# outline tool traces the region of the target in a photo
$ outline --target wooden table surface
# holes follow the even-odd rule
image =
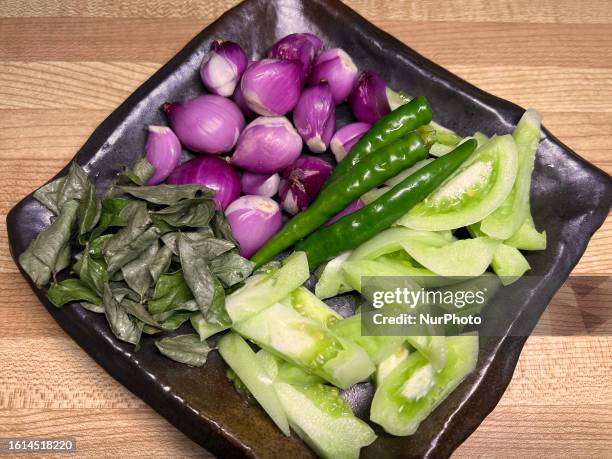
[[[79,455],[94,457],[172,457],[205,456],[205,452],[110,377],[55,324],[25,283],[9,255],[5,226],[6,213],[21,198],[39,186],[66,164],[95,128],[127,96],[183,46],[197,32],[234,4],[234,0],[199,1],[189,0],[125,1],[81,0],[1,0],[0,9],[0,436],[71,436],[77,438]],[[544,122],[561,140],[610,174],[612,170],[612,1],[603,0],[577,2],[573,0],[456,1],[418,0],[353,0],[347,3],[368,19],[428,57],[489,92],[544,113]],[[456,453],[457,457],[479,456],[612,457],[612,337],[533,337],[528,340],[510,386],[496,409]],[[575,273],[612,274],[612,222],[609,218],[592,240]]]

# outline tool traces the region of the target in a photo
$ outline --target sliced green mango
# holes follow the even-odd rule
[[[236,374],[266,412],[283,433],[288,436],[290,435],[289,426],[287,416],[274,388],[272,379],[259,363],[255,353],[245,341],[238,335],[234,333],[228,333],[219,341],[218,348],[220,354],[224,360]]]
[[[355,249],[346,261],[365,260],[373,260],[383,255],[395,252],[402,249],[402,242],[415,240],[429,245],[438,247],[447,245],[449,241],[448,233],[440,233],[428,231],[420,231],[399,226],[391,228],[380,233],[375,236]]]
[[[491,262],[491,266],[496,274],[500,277],[501,282],[505,285],[509,285],[519,279],[526,271],[530,269],[530,265],[523,255],[514,247],[507,245],[506,242],[500,244],[495,253]],[[480,229],[480,224],[475,224],[468,227],[468,231],[472,237],[482,237],[483,233]]]
[[[276,356],[269,352],[264,349],[260,349],[256,354],[256,357],[261,367],[268,375],[272,380],[276,380],[280,371],[280,369],[283,365],[284,361]]]
[[[513,136],[506,135],[493,138],[475,151],[473,155],[447,180],[434,192],[423,201],[415,206],[397,222],[402,225],[413,229],[435,231],[459,228],[478,222],[492,213],[503,203],[511,191],[517,175],[518,163],[517,148]]]
[[[518,249],[505,244],[500,244],[494,255],[491,265],[494,271],[500,278],[503,285],[508,285],[518,280],[530,267],[528,262]]]
[[[534,167],[537,148],[540,140],[541,115],[537,111],[529,109],[524,114],[518,123],[513,133],[513,137],[517,145],[518,159],[518,170],[515,182],[510,193],[502,204],[493,212],[481,221],[480,230],[491,237],[502,240],[510,238],[519,228],[529,212],[529,199],[532,175]]]
[[[275,355],[301,367],[308,372],[318,375],[333,384],[344,389],[369,377],[375,369],[373,364],[365,351],[355,344],[340,338],[316,321],[301,315],[291,307],[280,303],[275,303],[247,320],[233,324],[234,330]]]
[[[202,341],[216,334],[229,328],[230,327],[214,324],[208,323],[204,317],[201,313],[196,313],[191,316],[190,319],[191,324],[198,334]]]
[[[342,316],[332,309],[306,288],[302,286],[293,291],[290,295],[289,298],[290,305],[299,313],[304,316],[314,320],[327,327],[342,319]]]
[[[342,267],[346,281],[352,288],[360,292],[362,288],[362,277],[393,277],[402,278],[402,282],[415,288],[419,287],[416,281],[406,276],[421,275],[420,270],[415,268],[403,267],[399,265],[393,265],[384,262],[372,260],[357,260],[355,261],[348,261],[344,263]]]
[[[310,274],[307,259],[304,252],[294,252],[283,261],[282,267],[272,269],[265,273],[253,275],[246,281],[244,286],[235,291],[226,297],[226,309],[233,322],[240,322],[256,314],[260,311],[274,303],[280,301],[305,282]]]
[[[378,364],[394,352],[406,339],[406,337],[398,336],[363,336],[361,332],[361,314],[356,314],[334,324],[331,329],[336,335],[347,340],[354,342],[366,351],[374,364]]]
[[[450,277],[455,276],[478,276],[486,271],[500,242],[487,237],[478,237],[480,238],[460,240],[440,246],[432,246],[416,240],[405,240],[401,244],[408,254],[426,268],[437,274]]]
[[[330,298],[351,289],[345,285],[342,268],[342,264],[347,260],[351,253],[352,252],[346,252],[331,260],[326,264],[322,270],[315,287],[315,295],[321,299]]]
[[[483,133],[479,131],[475,133],[474,133],[473,137],[477,142],[479,147],[483,146],[485,143],[489,141],[489,137]]]
[[[371,420],[382,426],[389,434],[400,436],[405,436],[414,434],[420,424],[475,368],[478,358],[478,337],[474,335],[463,335],[445,338],[446,362],[443,368],[436,373],[426,368],[431,365],[426,358],[419,352],[412,353],[393,370],[382,382],[375,392],[371,408]]]
[[[388,375],[403,362],[407,359],[410,354],[410,347],[405,343],[403,343],[391,354],[377,365],[375,382],[377,387],[380,387]]]
[[[320,457],[328,459],[358,459],[361,448],[371,444],[376,438],[374,431],[363,421],[354,416],[351,409],[340,396],[336,388],[321,384],[305,385],[301,386],[278,382],[274,386],[286,412],[291,426],[305,443],[309,445]]]
[[[437,371],[444,367],[446,360],[446,354],[445,337],[436,335],[432,336],[407,336],[405,340],[428,360],[434,370]]]
[[[538,232],[536,228],[530,211],[528,211],[528,215],[523,223],[516,232],[508,239],[504,243],[517,249],[534,251],[539,250],[545,250],[547,246],[546,231]]]

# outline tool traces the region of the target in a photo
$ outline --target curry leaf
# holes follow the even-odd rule
[[[103,248],[103,252],[107,263],[109,273],[113,273],[118,269],[136,258],[156,240],[160,236],[158,231],[155,227],[150,227],[151,222],[145,203],[133,201],[121,211],[120,216],[128,221],[128,225],[120,230],[111,238],[106,242]]]
[[[189,287],[197,303],[200,310],[207,320],[218,325],[227,325],[231,324],[231,320],[225,309],[225,301],[223,288],[208,266],[209,246],[206,242],[213,238],[206,239],[201,241],[191,239],[189,233],[182,233],[178,239],[179,253],[181,263],[186,283]]]
[[[155,286],[153,296],[148,303],[148,310],[153,314],[158,314],[177,309],[183,304],[194,298],[189,287],[185,281],[182,270],[172,274],[165,274],[161,276]]]
[[[164,245],[159,250],[152,261],[149,266],[149,270],[153,283],[157,283],[161,275],[165,273],[168,269],[171,263],[173,254],[170,248]]]
[[[58,215],[63,205],[67,202],[73,199],[80,201],[84,194],[89,182],[86,172],[76,163],[72,162],[69,168],[68,174],[44,185],[35,192],[33,197],[44,205],[56,215]]]
[[[232,242],[234,246],[239,247],[239,244],[233,236],[230,225],[225,216],[223,212],[217,210],[212,220],[211,224],[214,235],[218,238],[226,240]]]
[[[178,255],[178,238],[180,234],[179,232],[170,232],[162,235],[161,238],[165,246],[169,248],[172,252],[174,255]]]
[[[195,299],[191,299],[181,304],[177,309],[183,311],[198,312],[199,308]]]
[[[137,185],[142,186],[153,176],[155,172],[155,168],[147,159],[143,157],[137,161],[131,169],[126,167],[119,175],[125,177],[129,180]]]
[[[151,216],[153,223],[153,224],[159,231],[160,235],[163,235],[168,233],[175,232],[177,231],[177,227],[175,227],[165,221],[165,220],[158,216],[153,214]]]
[[[151,315],[145,308],[141,303],[125,298],[120,302],[121,306],[125,308],[128,313],[144,323],[151,326],[159,328],[161,326]]]
[[[83,283],[100,295],[103,295],[104,287],[108,280],[108,274],[106,264],[103,259],[94,259],[88,250],[85,250],[81,255],[78,261],[73,267],[75,273],[79,276]]]
[[[132,201],[128,199],[119,197],[104,198],[101,203],[101,212],[99,225],[105,228],[113,226],[123,227],[127,225],[127,222],[122,218],[120,216],[121,211]]]
[[[48,283],[58,264],[58,259],[65,262],[65,256],[66,246],[70,241],[76,220],[78,205],[78,201],[72,200],[67,202],[51,225],[38,234],[36,238],[24,252],[19,257],[19,263],[24,270],[36,284],[39,288]]]
[[[105,311],[104,304],[94,304],[86,302],[81,302],[80,305],[85,309],[92,312],[100,314],[104,314]]]
[[[60,251],[56,260],[55,265],[53,272],[57,273],[68,267],[70,265],[71,253],[71,245],[68,241]]]
[[[181,238],[188,242],[206,261],[216,258],[222,254],[231,250],[236,246],[233,243],[227,240],[210,237],[205,233],[195,232],[185,232],[181,234]]]
[[[139,295],[130,288],[129,288],[125,282],[109,282],[109,285],[116,301],[120,303],[126,298],[136,302],[140,300]]]
[[[161,332],[164,331],[160,328],[155,327],[145,324],[143,327],[143,328],[142,332],[148,335],[153,335]]]
[[[80,201],[85,194],[87,189],[90,184],[89,179],[87,174],[74,160],[70,165],[68,173],[60,184],[57,190],[56,208],[61,212],[64,204],[72,200]]]
[[[118,186],[116,190],[130,195],[136,198],[144,200],[154,204],[167,205],[173,205],[184,199],[192,199],[198,197],[205,197],[211,199],[215,196],[215,191],[209,188],[193,185],[167,185],[163,184],[161,185],[143,187],[135,186]]]
[[[55,307],[60,307],[71,301],[82,300],[94,304],[102,304],[102,298],[96,293],[84,284],[81,280],[74,278],[70,278],[51,285],[47,293],[47,297]]]
[[[167,313],[163,313],[161,317],[155,316],[153,317],[160,322],[161,328],[167,331],[173,331],[177,329],[191,317],[195,313],[190,312],[171,311]]]
[[[92,258],[98,259],[103,258],[103,248],[107,241],[113,237],[113,234],[106,234],[91,239],[87,246],[87,251]]]
[[[109,274],[109,280],[115,282],[123,282],[124,280],[123,273],[120,271],[122,270],[117,270],[117,271],[111,274]]]
[[[63,182],[65,181],[65,177],[61,177],[46,184],[34,192],[33,197],[54,213],[56,216],[59,212],[57,205],[58,191],[62,186]]]
[[[165,338],[155,342],[155,344],[161,353],[167,357],[178,362],[199,367],[204,365],[207,359],[208,354],[211,349],[205,340],[201,342],[197,334],[188,334]]]
[[[185,227],[208,227],[211,220],[215,212],[215,202],[207,198],[194,198],[192,199],[185,199],[175,204],[153,213],[157,217],[168,224],[176,228]]]
[[[211,304],[208,310],[202,313],[208,323],[224,326],[231,325],[232,321],[225,307],[225,292],[223,287],[219,280],[213,275],[215,286],[215,288]]]
[[[232,250],[232,251],[224,253],[210,261],[209,265],[211,270],[219,279],[223,283],[225,287],[230,287],[245,280],[252,273],[255,263],[239,255],[236,251]]]
[[[105,315],[112,332],[120,340],[134,344],[139,344],[143,323],[132,319],[125,309],[114,297],[109,285],[105,285],[104,294],[103,298],[105,309]]]
[[[136,258],[123,266],[121,269],[125,281],[131,289],[135,291],[142,299],[150,287],[153,281],[149,268],[153,262],[159,249],[159,242],[156,240]]]
[[[83,235],[93,230],[99,218],[99,204],[96,198],[96,190],[93,184],[87,181],[86,189],[82,196],[77,214],[78,214],[78,234]]]

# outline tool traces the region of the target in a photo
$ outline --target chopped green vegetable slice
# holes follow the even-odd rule
[[[364,260],[373,260],[383,255],[392,253],[402,249],[402,243],[412,241],[419,241],[431,246],[440,247],[449,244],[448,236],[437,232],[427,231],[419,231],[401,227],[395,227],[384,231],[375,236],[354,250],[347,261]]]
[[[342,293],[350,290],[351,288],[347,287],[343,276],[342,265],[348,258],[352,252],[348,251],[334,258],[324,265],[315,287],[315,293],[318,298],[323,299],[330,298]]]
[[[274,386],[289,419],[290,425],[307,444],[321,457],[328,459],[357,459],[361,448],[371,444],[376,438],[375,433],[365,422],[354,416],[350,408],[340,396],[336,388],[322,384],[300,385],[293,385],[277,381]]]
[[[491,264],[494,271],[500,278],[503,285],[508,285],[518,280],[530,267],[528,262],[518,249],[505,244],[500,244],[494,255]]]
[[[536,228],[530,211],[529,210],[527,217],[516,233],[504,242],[508,245],[523,250],[545,250],[547,246],[546,231],[538,232]]]
[[[472,155],[461,167],[434,192],[423,201],[415,206],[399,220],[399,224],[413,229],[438,231],[458,228],[478,222],[496,210],[505,200],[511,191],[517,175],[518,163],[517,148],[513,136],[505,135],[494,138],[478,149]]]
[[[227,296],[225,306],[229,315],[234,322],[242,321],[256,314],[260,311],[274,303],[280,301],[305,282],[310,275],[306,257],[303,252],[295,252],[283,261],[283,266],[279,269],[272,269],[268,273],[255,275],[248,279],[244,286]]]
[[[337,322],[331,328],[332,332],[340,337],[355,343],[365,350],[374,364],[378,364],[394,352],[406,339],[406,337],[400,336],[363,336],[361,332],[361,314],[357,314]]]
[[[289,436],[290,432],[287,417],[275,390],[272,379],[261,366],[254,352],[244,340],[238,335],[234,333],[229,333],[220,340],[218,347],[220,355],[236,374],[267,413],[278,427],[285,435]]]
[[[301,367],[307,371],[318,375],[341,388],[347,388],[356,383],[365,380],[374,370],[374,366],[365,351],[355,344],[339,338],[319,323],[301,315],[292,308],[280,303],[275,303],[246,320],[233,324],[234,330],[272,353]]]
[[[191,316],[190,319],[191,324],[198,334],[201,340],[204,340],[216,334],[229,328],[229,326],[223,326],[216,324],[212,324],[206,321],[205,317],[200,313],[196,313]]]
[[[496,239],[505,240],[512,236],[519,228],[529,212],[529,198],[532,174],[534,167],[536,153],[540,138],[541,115],[537,111],[529,109],[524,113],[512,135],[517,145],[518,159],[518,171],[514,185],[510,193],[502,204],[492,213],[482,220],[480,228],[484,233]]]
[[[371,408],[371,420],[382,426],[390,435],[405,436],[414,434],[420,424],[475,368],[478,357],[478,337],[474,335],[462,335],[445,338],[446,362],[443,369],[434,374],[427,360],[420,352],[412,353],[393,370],[382,382],[375,393]]]
[[[434,370],[438,371],[444,367],[446,360],[445,336],[432,335],[434,336],[407,336],[405,340],[428,360]]]
[[[392,372],[396,368],[406,360],[410,354],[410,348],[406,343],[402,343],[392,354],[378,364],[377,366],[375,382],[377,387],[380,387],[384,381]]]
[[[343,318],[336,312],[318,298],[306,288],[302,286],[293,291],[290,295],[288,299],[290,306],[302,315],[318,322],[325,327],[329,327]]]
[[[392,187],[400,183],[411,175],[418,170],[435,160],[433,158],[429,158],[420,161],[408,168],[402,171],[398,174],[384,183],[387,187]],[[452,151],[452,147],[451,149],[448,151]]]
[[[403,247],[409,255],[426,268],[437,274],[448,277],[457,276],[478,276],[485,272],[491,262],[500,242],[487,237],[481,237],[473,239],[458,240],[441,246],[434,246],[415,240],[407,240],[401,243]]]

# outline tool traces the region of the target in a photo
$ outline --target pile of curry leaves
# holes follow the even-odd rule
[[[67,175],[47,184],[34,193],[34,197],[56,215],[51,224],[39,234],[19,258],[20,265],[39,288],[49,285],[46,297],[58,308],[71,301],[80,301],[82,308],[105,315],[111,330],[118,339],[139,346],[142,334],[154,334],[174,331],[188,320],[195,321],[203,319],[208,323],[223,326],[231,325],[231,321],[225,308],[225,290],[240,283],[252,273],[253,263],[239,255],[237,244],[223,213],[217,209],[213,200],[214,191],[205,187],[189,185],[173,186],[169,185],[143,186],[155,170],[144,158],[132,168],[124,170],[115,183],[101,199],[96,198],[96,189],[83,169],[73,162]],[[196,366],[204,365],[210,348],[196,333],[160,339],[156,344],[161,353],[177,361]]]

